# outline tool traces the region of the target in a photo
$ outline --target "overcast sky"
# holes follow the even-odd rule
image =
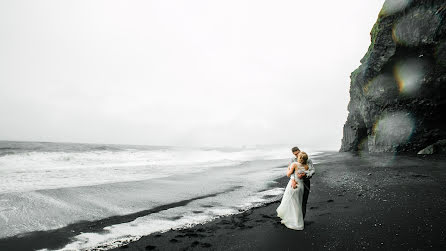
[[[163,145],[234,146],[260,144],[288,144],[320,149],[339,149],[349,100],[349,75],[358,66],[370,43],[370,32],[384,0],[299,1],[221,0],[97,1],[38,1],[0,0],[0,140],[16,140]]]

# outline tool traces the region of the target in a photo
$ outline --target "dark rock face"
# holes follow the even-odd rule
[[[426,155],[427,154],[446,154],[446,139],[442,140],[441,140],[425,148],[418,152],[418,154]]]
[[[386,0],[377,21],[371,32],[371,44],[359,67],[351,74],[350,101],[348,108],[349,114],[344,127],[341,151],[396,152],[416,152],[442,139],[446,139],[446,120],[443,116],[446,110],[445,92],[446,88],[446,0]]]

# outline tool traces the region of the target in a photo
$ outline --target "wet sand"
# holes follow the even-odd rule
[[[114,250],[254,250],[292,250],[303,249],[318,250],[322,249],[333,250],[362,250],[387,249],[398,250],[441,249],[446,246],[446,156],[417,156],[413,155],[395,156],[387,154],[369,155],[354,155],[347,153],[334,153],[325,157],[315,166],[317,172],[312,180],[304,231],[298,231],[287,229],[276,215],[276,211],[279,201],[235,215],[223,217],[208,223],[197,225],[193,228],[172,230],[143,237],[139,240],[120,247]],[[284,177],[278,180],[280,186],[285,186],[289,178]]]

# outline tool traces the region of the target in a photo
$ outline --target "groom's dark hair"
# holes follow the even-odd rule
[[[300,149],[296,146],[291,149],[291,150],[293,153],[297,151],[300,151]]]

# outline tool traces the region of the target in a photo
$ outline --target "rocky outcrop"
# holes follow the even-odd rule
[[[371,44],[359,67],[351,74],[350,101],[348,107],[349,114],[344,127],[341,151],[396,152],[418,152],[422,149],[446,137],[446,119],[442,119],[446,109],[445,95],[446,85],[446,0],[386,0],[377,21],[371,32]]]
[[[446,139],[443,139],[425,148],[418,152],[418,154],[424,155],[429,154],[446,154]]]

